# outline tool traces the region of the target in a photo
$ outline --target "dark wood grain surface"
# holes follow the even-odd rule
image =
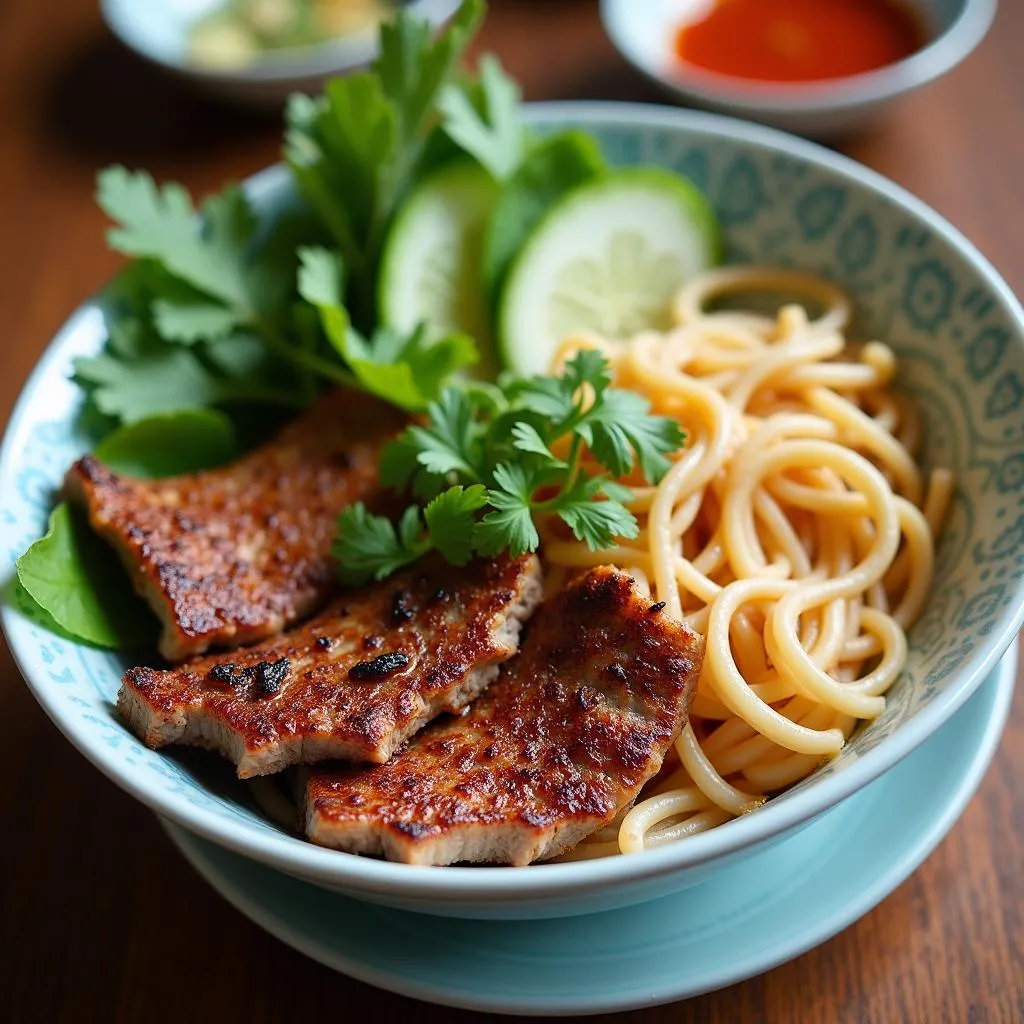
[[[332,973],[268,937],[211,893],[176,854],[152,816],[88,765],[59,735],[24,687],[5,647],[0,649],[0,706],[9,731],[0,796],[0,1018],[11,1021],[356,1021],[458,1021],[482,1018],[384,994]],[[109,277],[117,262],[101,242],[104,222],[91,200],[93,171],[117,160],[181,180],[200,193],[274,161],[280,140],[277,120],[242,116],[202,101],[120,51],[104,32],[93,0],[1,0],[0,28],[0,424],[39,353],[74,305]],[[664,1022],[874,1022],[1008,1024],[1024,1020],[1024,705],[1018,698],[1001,749],[978,795],[940,848],[910,880],[854,926],[823,946],[759,978],[692,1001],[613,1018],[645,1024]],[[995,28],[980,50],[950,76],[898,104],[844,150],[911,189],[953,221],[989,256],[1018,294],[1024,284],[1024,1],[1003,0]],[[496,2],[482,40],[524,82],[527,98],[580,97],[659,99],[613,52],[599,27],[595,2],[502,3]]]

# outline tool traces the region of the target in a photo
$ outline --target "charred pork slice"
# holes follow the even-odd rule
[[[480,693],[517,649],[521,625],[539,601],[541,590],[539,563],[534,555],[516,559],[480,560],[460,569],[437,561],[386,582],[343,594],[318,616],[271,641],[227,655],[207,656],[171,670],[133,669],[125,674],[117,709],[134,732],[151,747],[180,743],[216,749],[237,764],[240,778],[273,773],[295,763],[309,763],[330,758],[382,764],[402,743],[443,710],[456,711]]]
[[[138,591],[155,610],[162,624],[160,653],[175,662],[217,646],[238,646],[271,636],[320,607],[335,587],[330,549],[339,510],[356,501],[379,502],[382,494],[377,475],[378,450],[402,426],[397,414],[382,403],[348,391],[332,391],[272,441],[228,467],[155,481],[143,481],[115,474],[90,455],[76,462],[66,475],[67,496],[86,507],[92,527],[116,548]]]
[[[634,800],[644,783],[659,770],[665,753],[685,723],[689,698],[702,660],[702,639],[639,596],[628,576],[604,566],[590,572],[542,607],[529,625],[520,654],[503,668],[499,680],[460,718],[437,721],[385,766],[356,770],[322,766],[309,770],[305,783],[304,810],[308,837],[321,845],[416,864],[487,862],[519,865],[560,854],[603,825]]]

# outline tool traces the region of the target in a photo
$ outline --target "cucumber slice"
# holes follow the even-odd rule
[[[497,300],[505,275],[528,237],[552,207],[571,190],[604,172],[605,166],[594,138],[581,131],[566,131],[540,141],[527,155],[518,169],[503,185],[490,217],[484,238],[482,274],[487,297],[492,303]]]
[[[686,179],[656,167],[619,170],[574,189],[548,213],[525,244],[510,271],[499,302],[498,323],[501,357],[508,368],[523,375],[547,373],[558,344],[573,330],[590,329],[612,339],[627,339],[644,329],[666,329],[670,324],[671,301],[681,283],[720,260],[721,244],[717,221],[706,197]]]
[[[424,321],[432,338],[458,329],[475,338],[481,350],[481,364],[493,363],[493,346],[481,275],[484,230],[499,188],[487,172],[474,162],[458,161],[444,165],[420,183],[401,207],[386,240],[380,266],[377,297],[380,322],[407,333]]]

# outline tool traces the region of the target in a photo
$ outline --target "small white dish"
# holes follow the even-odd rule
[[[379,987],[427,1001],[481,1011],[552,1016],[621,1011],[675,1001],[738,982],[791,959],[837,934],[881,901],[924,861],[958,818],[978,786],[997,747],[1011,704],[1017,661],[1016,643],[980,690],[956,716],[897,767],[796,836],[719,873],[701,885],[661,899],[601,914],[544,921],[468,921],[398,911],[322,891],[206,842],[170,823],[164,823],[176,845],[207,882],[243,914],[290,946],[332,968]]]
[[[601,16],[606,31],[618,51],[637,69],[679,101],[814,137],[830,137],[862,126],[882,105],[948,72],[976,48],[989,30],[996,12],[997,0],[907,0],[929,32],[929,43],[904,60],[867,73],[822,82],[782,83],[747,81],[683,64],[673,50],[678,29],[710,6],[707,0],[601,0]]]
[[[123,44],[147,60],[222,98],[260,107],[279,107],[292,92],[315,92],[321,89],[326,79],[363,67],[377,56],[377,29],[358,32],[312,46],[268,54],[244,69],[216,70],[199,66],[188,60],[188,37],[191,27],[202,17],[225,5],[225,0],[101,0],[101,11],[109,27]],[[436,28],[443,25],[459,7],[459,0],[413,0],[405,7]]]

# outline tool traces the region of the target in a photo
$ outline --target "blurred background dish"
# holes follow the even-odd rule
[[[678,100],[815,137],[828,137],[860,127],[880,106],[950,71],[982,41],[995,15],[997,0],[684,0],[601,0],[602,21],[612,43],[631,64]]]
[[[101,10],[113,33],[132,51],[219,97],[257,106],[277,107],[294,91],[318,91],[327,78],[359,68],[377,56],[377,26],[399,6],[411,8],[436,28],[445,23],[458,7],[458,0],[145,0],[101,0]]]

